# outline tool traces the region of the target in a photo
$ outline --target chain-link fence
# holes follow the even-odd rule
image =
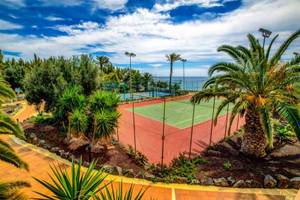
[[[213,99],[207,102],[203,102],[195,105],[190,102],[191,95],[157,98],[138,102],[133,101],[120,105],[119,109],[122,115],[120,119],[118,130],[118,137],[121,143],[125,145],[130,145],[135,149],[141,152],[147,156],[150,162],[168,164],[170,161],[181,153],[185,153],[188,157],[199,153],[208,146],[219,141],[228,135],[228,125],[230,117],[230,111],[232,106],[229,106],[221,112],[220,116],[216,124],[213,123],[213,117],[222,99]],[[240,128],[243,124],[243,118],[236,117],[231,128],[231,133]]]

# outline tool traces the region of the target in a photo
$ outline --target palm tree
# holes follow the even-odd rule
[[[61,200],[61,199],[68,200],[90,200],[92,199],[101,200],[141,200],[146,190],[147,189],[141,188],[136,195],[133,195],[134,186],[132,186],[127,190],[124,189],[122,183],[119,184],[118,190],[114,189],[114,188],[111,182],[105,183],[104,182],[107,175],[101,170],[95,170],[96,162],[92,161],[87,170],[83,172],[82,165],[82,161],[80,160],[77,166],[73,161],[71,167],[71,173],[68,173],[68,170],[63,170],[62,168],[54,166],[51,168],[54,175],[50,176],[52,182],[41,180],[36,178],[34,179],[51,192],[51,195],[44,194],[39,192],[35,192],[38,194],[44,199]],[[111,185],[110,190],[108,185]]]
[[[219,106],[215,116],[215,123],[221,111],[230,103],[234,103],[229,124],[230,127],[236,115],[240,114],[245,115],[245,131],[242,142],[241,151],[246,154],[257,157],[263,157],[266,153],[266,148],[273,149],[273,127],[271,118],[275,113],[287,121],[293,128],[299,139],[300,137],[300,129],[299,125],[300,117],[297,105],[300,100],[299,86],[295,86],[300,80],[300,57],[296,57],[285,63],[280,61],[282,56],[291,43],[300,35],[299,30],[286,39],[276,51],[271,55],[272,46],[278,36],[277,34],[272,40],[266,51],[262,47],[258,41],[253,35],[249,34],[248,39],[250,44],[249,48],[242,46],[232,47],[234,46],[224,45],[218,48],[218,51],[227,53],[235,62],[223,62],[213,65],[209,70],[210,79],[203,86],[204,89],[193,96],[192,101],[195,103],[215,97],[221,97],[225,98]]]
[[[166,55],[167,60],[170,62],[170,70],[169,85],[169,92],[171,92],[171,91],[172,85],[171,87],[172,82],[173,70],[173,66],[174,62],[179,61],[177,60],[181,60],[181,58],[179,54],[173,53],[172,54]]]
[[[111,64],[108,57],[106,56],[97,56],[97,58],[100,68],[101,73],[105,72],[104,71],[104,67],[107,65]]]
[[[0,183],[0,199],[24,199],[25,197],[17,189],[24,187],[29,187],[29,183],[17,181],[16,182],[4,183]],[[15,152],[10,146],[9,144],[0,139],[0,160],[11,164],[19,168],[22,168],[28,170],[28,165],[17,156]],[[0,134],[12,134],[22,139],[26,138],[25,137],[22,130],[20,126],[13,121],[9,116],[4,113],[0,111]],[[0,108],[2,103],[6,100],[14,97],[15,96],[14,92],[4,80],[0,76]]]

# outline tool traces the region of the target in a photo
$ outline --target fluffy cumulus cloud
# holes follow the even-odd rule
[[[1,47],[6,50],[15,51],[20,51],[22,56],[31,57],[35,52],[44,57],[62,55],[68,56],[77,55],[81,53],[114,52],[111,59],[114,63],[124,64],[127,63],[127,59],[124,55],[124,51],[131,51],[137,54],[134,60],[137,63],[148,64],[148,71],[157,73],[158,69],[161,74],[167,75],[168,71],[165,54],[175,52],[180,54],[191,62],[198,63],[203,67],[194,66],[189,68],[187,74],[196,75],[205,75],[208,65],[202,62],[212,62],[217,59],[225,59],[224,55],[216,52],[217,47],[225,43],[234,45],[241,44],[247,45],[246,36],[247,33],[257,33],[258,27],[264,27],[280,34],[278,42],[281,41],[292,32],[299,28],[300,13],[298,9],[300,6],[300,1],[296,0],[261,0],[259,1],[245,1],[239,9],[212,20],[194,20],[175,24],[171,22],[170,17],[168,13],[145,9],[137,9],[134,13],[109,17],[103,26],[94,21],[82,22],[76,25],[63,25],[51,27],[65,34],[49,37],[25,36],[1,33],[0,38]],[[299,51],[300,42],[298,40],[295,45],[291,48],[290,53],[295,50]],[[204,4],[214,3],[212,1],[200,1]]]

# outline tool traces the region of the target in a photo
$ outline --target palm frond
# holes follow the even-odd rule
[[[4,143],[6,142],[1,141],[0,146],[0,160],[7,162],[17,167],[26,169],[27,171],[28,169],[28,165],[19,158],[16,154],[12,148],[6,146],[8,145]]]
[[[276,105],[276,109],[279,114],[288,121],[290,125],[291,125],[297,136],[300,141],[300,123],[299,125],[300,120],[300,116],[299,109],[296,107],[295,106],[284,103],[279,103]]]
[[[22,181],[17,181],[15,182],[0,182],[0,199],[18,200],[25,200],[28,198],[23,194],[18,190],[26,187],[30,187],[30,184],[26,182]]]
[[[299,30],[295,32],[284,42],[282,44],[276,52],[272,57],[270,61],[270,65],[273,65],[277,63],[281,58],[281,57],[287,49],[292,42],[299,37],[300,33],[300,30]]]

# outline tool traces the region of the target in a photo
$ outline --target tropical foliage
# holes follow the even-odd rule
[[[0,183],[0,199],[23,199],[25,198],[22,193],[19,192],[18,189],[23,187],[27,187],[30,185],[25,182],[15,181],[17,182]],[[28,165],[17,156],[15,152],[10,146],[9,144],[4,141],[0,139],[0,160],[6,162],[15,166],[21,168],[28,170]],[[1,111],[0,114],[0,134],[12,134],[20,138],[24,138],[23,132],[20,126],[16,123],[7,115]],[[14,92],[7,83],[1,76],[0,79],[0,108],[2,103],[11,98],[15,96]]]
[[[36,193],[40,195],[41,199],[66,200],[87,200],[91,199],[112,200],[132,200],[130,199],[138,200],[142,198],[146,190],[142,188],[135,196],[133,193],[133,185],[127,191],[123,189],[122,182],[119,186],[117,191],[110,182],[104,182],[107,175],[101,170],[95,170],[96,162],[91,162],[87,170],[83,172],[81,159],[78,164],[72,163],[70,173],[67,168],[66,170],[56,166],[51,167],[53,175],[49,176],[53,181],[53,183],[35,178],[38,182],[51,192],[51,195],[44,194],[37,191]],[[112,185],[110,190],[109,185]]]
[[[223,100],[216,113],[215,122],[221,112],[228,104],[233,103],[234,105],[230,119],[230,126],[237,115],[245,115],[245,132],[243,139],[241,150],[243,153],[257,157],[261,157],[266,154],[265,149],[273,149],[273,126],[271,118],[275,116],[285,120],[292,126],[299,139],[300,137],[300,128],[299,124],[300,119],[299,110],[300,90],[297,84],[300,80],[300,56],[296,56],[289,61],[282,62],[282,57],[292,42],[300,36],[300,30],[291,35],[281,44],[277,50],[272,50],[273,45],[278,37],[278,34],[272,39],[268,47],[264,49],[257,39],[251,34],[248,35],[249,47],[239,46],[235,47],[228,45],[224,45],[218,48],[218,51],[227,53],[235,62],[223,62],[213,65],[209,70],[210,79],[205,83],[202,90],[192,97],[192,101],[196,103],[216,97],[221,97]]]

